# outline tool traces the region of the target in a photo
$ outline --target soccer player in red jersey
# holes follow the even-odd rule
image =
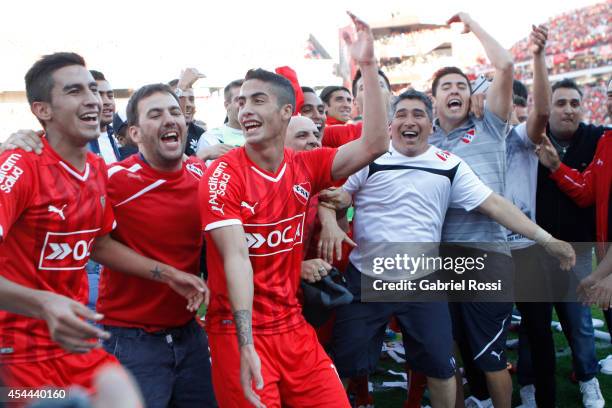
[[[101,105],[95,82],[84,66],[84,61],[77,54],[61,53],[45,57],[33,66],[26,77],[26,86],[33,111],[45,128],[46,137],[41,138],[42,154],[27,153],[17,150],[4,152],[0,157],[2,172],[0,187],[6,195],[0,195],[0,228],[4,242],[0,249],[0,258],[6,266],[0,272],[11,281],[1,281],[2,292],[9,288],[10,299],[25,299],[24,305],[7,309],[37,318],[44,317],[51,333],[50,337],[43,321],[1,312],[0,347],[4,381],[10,386],[66,386],[77,384],[90,388],[98,368],[109,362],[116,364],[115,358],[99,349],[99,344],[87,341],[93,336],[108,339],[109,333],[96,329],[78,319],[91,317],[81,308],[88,295],[87,279],[83,270],[91,252],[95,259],[113,268],[130,274],[163,280],[188,300],[188,310],[193,313],[204,299],[206,288],[199,278],[140,255],[107,235],[115,226],[112,208],[106,194],[106,166],[103,161],[87,151],[86,146],[99,123]],[[94,320],[100,320],[103,315],[93,314]],[[66,351],[83,354],[67,354]],[[10,228],[11,234],[4,238]]]
[[[7,386],[39,386],[45,384],[64,386],[75,383],[90,388],[93,372],[107,363],[117,363],[114,358],[87,341],[92,335],[103,337],[109,335],[78,321],[80,317],[90,317],[82,307],[69,299],[82,303],[87,302],[88,290],[85,268],[92,243],[97,237],[108,233],[113,227],[113,215],[106,199],[106,167],[103,161],[87,151],[86,143],[98,137],[101,103],[96,84],[80,56],[70,53],[58,53],[41,58],[26,74],[26,92],[32,111],[42,124],[47,135],[42,140],[45,149],[40,156],[19,150],[5,151],[0,157],[0,274],[12,283],[9,287],[25,290],[29,301],[17,310],[35,318],[0,311],[0,359],[3,380]],[[83,354],[67,354],[67,350]],[[53,304],[46,303],[51,297]]]
[[[138,145],[140,152],[109,168],[108,195],[118,224],[111,236],[139,253],[171,265],[176,269],[160,269],[158,274],[134,276],[111,268],[104,268],[101,277],[97,311],[104,314],[103,325],[113,336],[103,343],[105,349],[116,356],[123,365],[133,373],[142,391],[147,407],[211,407],[215,405],[211,379],[208,343],[205,332],[195,320],[194,302],[190,296],[197,287],[206,287],[200,276],[200,256],[203,244],[198,199],[198,185],[205,168],[203,162],[192,156],[183,161],[183,154],[187,140],[187,126],[177,98],[169,86],[162,84],[145,85],[135,92],[130,99],[127,110],[129,134]]]
[[[188,129],[177,98],[168,85],[155,84],[142,87],[132,95],[127,109],[129,129],[132,138],[139,146],[140,153],[109,167],[108,197],[118,225],[110,236],[99,237],[92,246],[92,257],[105,265],[100,282],[100,294],[97,310],[104,314],[103,327],[113,336],[103,342],[104,348],[118,359],[134,376],[143,392],[147,407],[184,406],[214,406],[206,335],[193,318],[203,296],[207,296],[206,286],[198,274],[202,240],[197,188],[206,166],[197,158],[182,159]],[[125,246],[145,256],[164,261],[151,268],[127,268],[122,259],[132,256]],[[21,131],[11,138],[11,145],[24,146],[39,144],[40,138],[33,131]],[[163,223],[151,224],[150,219],[164,219]]]
[[[245,133],[246,146],[232,150],[208,169],[200,185],[200,201],[203,225],[207,235],[211,301],[207,316],[207,328],[211,348],[213,383],[217,400],[222,407],[278,407],[282,405],[306,407],[348,407],[348,400],[332,363],[318,342],[314,330],[304,322],[296,295],[299,283],[304,219],[308,198],[337,179],[346,177],[387,151],[389,141],[386,131],[385,109],[376,78],[377,69],[373,51],[373,39],[369,26],[351,15],[357,27],[358,39],[351,47],[352,56],[362,68],[366,98],[364,121],[365,136],[338,150],[321,148],[306,152],[295,152],[284,148],[285,132],[295,104],[292,86],[287,80],[277,75],[260,69],[249,71],[241,88],[239,119]]]

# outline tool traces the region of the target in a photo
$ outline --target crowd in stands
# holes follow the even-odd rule
[[[612,118],[607,113],[606,103],[607,99],[607,84],[605,80],[601,79],[595,83],[583,86],[584,100],[583,108],[584,110],[584,121],[588,123],[594,123],[608,125],[612,124]]]
[[[545,23],[549,29],[549,47],[546,53],[550,55],[577,52],[589,49],[599,45],[610,44],[612,37],[612,29],[610,24],[612,19],[612,1],[607,1],[596,5],[570,11],[550,19]],[[529,44],[529,39],[526,37],[513,46],[511,50],[516,60],[521,61],[530,59]]]
[[[377,54],[380,59],[394,58],[406,56],[412,56],[426,54],[437,47],[444,42],[448,42],[452,34],[451,30],[447,28],[430,29],[414,31],[406,33],[404,32],[395,32],[375,40],[375,47]]]

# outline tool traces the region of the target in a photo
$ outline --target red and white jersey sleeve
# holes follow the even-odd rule
[[[205,174],[199,187],[200,203],[203,230],[206,231],[225,226],[242,224],[241,207],[241,192],[243,189],[243,181],[230,162],[221,159],[214,162]]]
[[[0,274],[11,281],[30,288],[58,293],[83,303],[88,300],[88,286],[85,268],[89,259],[91,247],[96,237],[107,233],[113,228],[114,220],[107,198],[106,187],[107,179],[106,166],[102,160],[91,153],[87,154],[84,168],[80,171],[65,161],[43,138],[43,151],[41,155],[16,150],[3,153],[0,157],[0,166],[3,172],[0,188],[0,221],[3,231],[3,239],[0,245]],[[10,363],[38,361],[66,354],[50,337],[45,321],[0,311],[0,363]]]
[[[331,171],[336,149],[323,148],[308,152],[295,152],[285,148],[283,161],[274,174],[260,168],[249,159],[244,148],[237,148],[216,161],[206,172],[200,184],[200,205],[203,229],[208,233],[213,229],[242,224],[253,273],[254,294],[253,305],[253,333],[277,333],[287,331],[304,323],[297,297],[304,242],[304,226],[308,204],[311,196],[332,184]],[[207,257],[211,298],[207,316],[207,331],[221,333],[235,332],[228,294],[223,260],[212,239],[207,237]]]
[[[32,200],[32,198],[35,194],[36,181],[37,173],[33,171],[32,164],[22,150],[11,150],[0,154],[0,242],[5,239],[13,224]]]

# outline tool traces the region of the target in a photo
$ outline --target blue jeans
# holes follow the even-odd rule
[[[88,308],[95,311],[98,294],[101,265],[92,260],[89,260],[86,266],[87,278],[88,276],[89,289]]]
[[[153,333],[148,333],[141,329],[110,326],[104,328],[113,335],[110,339],[104,341],[103,345],[106,351],[114,355],[134,376],[142,392],[147,408],[157,408],[173,407],[180,408],[196,408],[216,407],[211,378],[211,370],[207,335],[194,319],[184,326]]]
[[[598,363],[595,351],[594,333],[590,308],[577,302],[555,302],[554,306],[566,337],[571,348],[573,369],[579,381],[587,381],[595,377],[598,371]],[[534,373],[531,361],[526,361],[522,358],[528,358],[530,352],[524,348],[530,347],[525,337],[521,336],[519,344],[520,349],[519,354],[523,360],[519,365],[519,384],[524,385],[533,383]],[[588,249],[576,251],[576,264],[572,272],[577,282],[591,273],[592,266],[592,251]],[[574,290],[575,285],[569,285],[570,290]],[[550,324],[550,322],[542,322],[542,324]]]

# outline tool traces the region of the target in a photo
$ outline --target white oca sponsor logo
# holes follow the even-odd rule
[[[95,238],[95,234],[99,229],[87,230],[63,233],[47,232],[40,256],[38,268],[42,270],[78,270],[84,268],[89,257],[92,244]]]
[[[270,256],[282,252],[291,251],[295,245],[301,244],[303,239],[303,229],[305,213],[301,213],[293,217],[273,223],[267,224],[244,224],[246,238],[250,256]]]

